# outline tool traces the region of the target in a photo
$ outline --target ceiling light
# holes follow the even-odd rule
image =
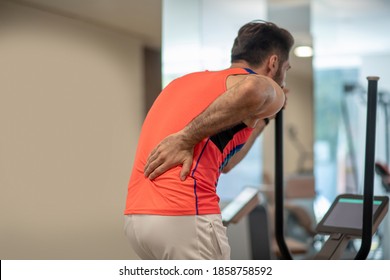
[[[313,55],[313,51],[312,47],[308,46],[299,46],[294,49],[294,54],[298,57],[312,57]]]

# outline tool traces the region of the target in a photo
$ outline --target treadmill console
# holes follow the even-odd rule
[[[240,221],[243,217],[251,212],[259,203],[259,189],[254,187],[245,187],[234,200],[229,203],[221,212],[223,224],[227,225],[231,223],[236,223]]]
[[[318,225],[316,229],[318,233],[327,235],[337,233],[345,234],[351,237],[361,237],[362,233],[363,215],[363,196],[361,195],[344,194],[338,196],[333,203],[328,211]],[[380,223],[385,216],[388,210],[389,198],[386,196],[374,196],[373,201],[373,233],[376,231]]]

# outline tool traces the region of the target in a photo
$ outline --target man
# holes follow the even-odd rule
[[[290,33],[272,23],[260,21],[253,21],[241,27],[234,42],[231,54],[231,68],[219,71],[207,71],[188,74],[171,82],[162,92],[154,103],[145,120],[140,137],[132,174],[129,182],[125,213],[125,232],[135,252],[143,259],[230,259],[230,251],[225,228],[222,223],[216,190],[218,178],[221,172],[227,172],[243,158],[268,122],[285,104],[285,95],[282,89],[285,84],[286,71],[290,68],[289,55],[294,40]]]

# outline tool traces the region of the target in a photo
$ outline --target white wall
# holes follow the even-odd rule
[[[123,234],[123,213],[128,181],[143,115],[142,60],[142,46],[141,41],[94,28],[85,24],[34,10],[2,3],[0,7],[0,107],[0,259],[126,259],[134,256]]]

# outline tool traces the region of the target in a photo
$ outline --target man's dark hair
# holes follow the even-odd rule
[[[278,55],[281,64],[282,63],[289,59],[289,53],[294,43],[294,39],[290,32],[270,22],[256,20],[248,23],[241,27],[236,38],[235,38],[231,53],[231,62],[235,62],[239,60],[244,60],[252,66],[260,66],[270,55],[274,54]]]

